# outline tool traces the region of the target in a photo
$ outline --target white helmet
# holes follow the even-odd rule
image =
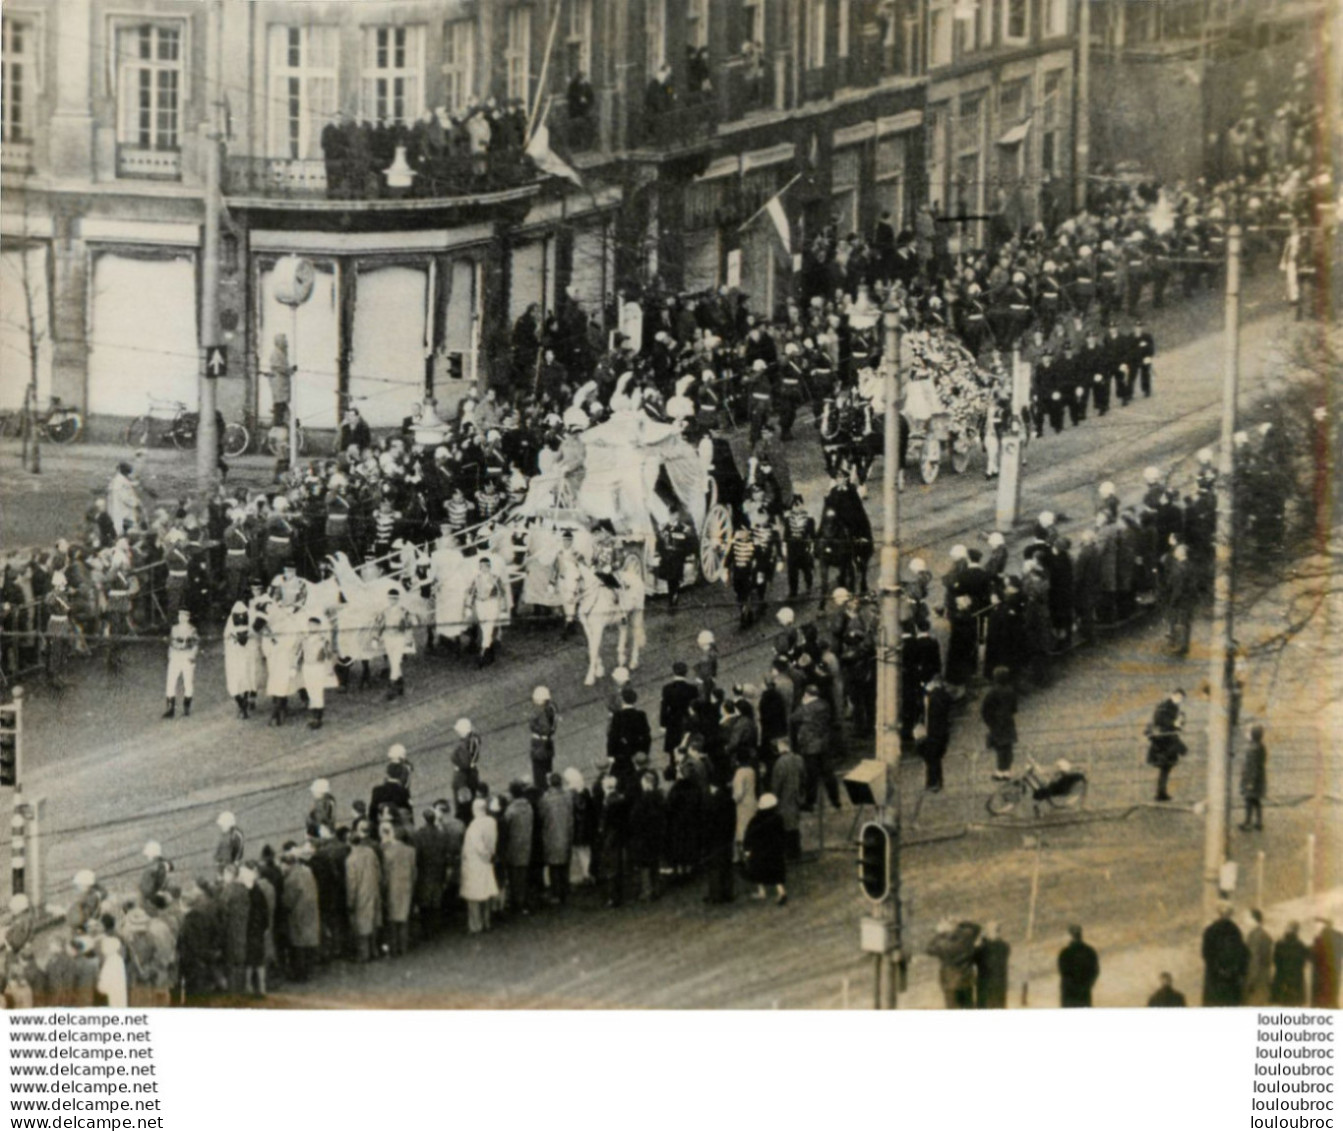
[[[777,611],[776,618],[779,624],[783,627],[789,627],[795,622],[795,614],[793,609],[789,607],[783,607]]]
[[[967,548],[964,545],[958,544],[952,547],[948,555],[952,561],[959,561],[966,560],[968,556]]]
[[[330,792],[330,782],[326,779],[317,779],[310,785],[310,791],[314,797],[320,797],[324,796]]]
[[[1202,448],[1197,454],[1197,458],[1201,464],[1211,464],[1214,460],[1214,451],[1210,448]]]
[[[706,629],[699,633],[697,639],[697,643],[700,648],[707,648],[715,643],[715,636],[711,631]]]
[[[469,719],[463,717],[458,719],[454,725],[454,730],[458,736],[464,738],[472,733],[472,725]]]
[[[1049,511],[1041,511],[1037,520],[1040,526],[1048,528],[1054,526],[1056,519],[1055,513]]]
[[[397,743],[389,747],[387,754],[388,761],[393,763],[406,761],[407,753],[404,745]]]
[[[220,829],[226,832],[236,827],[236,819],[234,814],[229,811],[224,811],[217,816],[216,823]]]
[[[1159,469],[1153,466],[1149,466],[1144,470],[1143,475],[1144,480],[1149,484],[1154,484],[1160,481],[1161,477]]]
[[[145,858],[152,860],[157,859],[162,856],[161,844],[157,841],[151,840],[145,844],[142,853]]]
[[[630,682],[630,670],[624,666],[617,666],[611,673],[611,677],[614,683],[622,687]]]
[[[77,890],[86,891],[92,888],[96,882],[96,878],[95,873],[91,870],[85,869],[77,872],[73,878],[73,885]]]
[[[987,538],[988,545],[995,548],[1002,547],[1005,543],[1004,535],[1001,532],[995,531],[989,534]]]
[[[926,563],[922,558],[913,558],[910,563],[910,568],[912,572],[916,574],[924,572],[928,569]]]
[[[832,600],[837,606],[841,606],[847,603],[850,599],[851,595],[849,591],[842,587],[838,587],[832,593]]]
[[[532,694],[532,701],[538,706],[551,700],[551,694],[548,688],[542,685],[535,688]]]
[[[1099,493],[1102,498],[1108,498],[1114,496],[1116,492],[1116,488],[1112,481],[1107,481],[1102,482],[1099,486]]]

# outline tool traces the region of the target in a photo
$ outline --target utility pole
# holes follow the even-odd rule
[[[212,490],[216,480],[220,436],[216,424],[216,377],[211,374],[208,359],[220,342],[218,301],[220,265],[219,252],[222,204],[221,167],[222,124],[220,120],[220,72],[221,0],[211,0],[209,8],[209,33],[206,45],[206,83],[207,117],[204,130],[206,149],[205,191],[200,318],[200,336],[199,417],[197,429],[197,485],[203,491]]]
[[[1231,717],[1233,634],[1234,555],[1234,436],[1236,429],[1239,372],[1239,320],[1240,262],[1242,231],[1237,223],[1229,228],[1227,239],[1223,397],[1218,471],[1216,483],[1215,569],[1212,632],[1209,665],[1210,706],[1208,725],[1208,741],[1203,889],[1205,917],[1212,916],[1220,896],[1220,875],[1227,853],[1229,763],[1231,752]]]
[[[883,537],[880,560],[880,598],[881,626],[878,669],[878,707],[877,756],[886,766],[888,803],[883,822],[891,829],[891,877],[888,913],[893,921],[893,950],[885,957],[886,974],[881,995],[882,1009],[897,1008],[898,984],[902,962],[900,867],[900,838],[901,808],[900,767],[901,751],[899,694],[900,684],[899,565],[900,500],[898,486],[899,460],[899,372],[901,333],[900,314],[892,309],[881,314],[884,336],[882,356],[884,415],[883,506]]]
[[[1087,196],[1087,179],[1089,171],[1090,125],[1089,118],[1090,108],[1091,0],[1078,0],[1078,56],[1074,113],[1075,123],[1074,167],[1074,206],[1079,211],[1085,209]]]

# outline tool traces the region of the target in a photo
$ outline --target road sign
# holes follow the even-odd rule
[[[228,355],[227,348],[222,346],[211,346],[206,348],[206,374],[212,378],[222,378],[227,376],[228,366]]]

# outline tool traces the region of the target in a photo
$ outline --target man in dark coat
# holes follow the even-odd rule
[[[1245,752],[1240,781],[1240,790],[1245,808],[1245,818],[1239,828],[1243,831],[1263,831],[1263,800],[1266,794],[1266,767],[1267,753],[1264,741],[1264,727],[1256,724],[1249,729],[1249,743]]]
[[[1182,707],[1185,697],[1183,689],[1177,689],[1159,703],[1145,732],[1149,742],[1147,762],[1159,770],[1156,792],[1156,801],[1169,801],[1168,783],[1171,771],[1187,749],[1180,735],[1184,719]]]
[[[993,670],[993,685],[985,695],[981,705],[981,717],[987,728],[986,745],[996,755],[996,768],[992,775],[994,780],[1009,780],[1013,760],[1013,749],[1017,739],[1015,720],[1018,705],[1016,692],[1011,683],[1011,674],[1006,667],[999,667]]]
[[[666,829],[666,800],[659,788],[657,775],[646,771],[640,780],[640,792],[632,801],[629,817],[629,843],[631,862],[639,874],[641,883],[640,899],[656,900],[661,894],[661,870]]]
[[[668,756],[670,765],[672,753],[685,737],[693,703],[698,696],[698,687],[688,679],[688,669],[685,662],[678,660],[673,665],[673,679],[662,688],[659,722],[664,730],[664,751]]]
[[[637,707],[637,691],[627,686],[620,691],[621,706],[612,716],[609,726],[607,742],[607,755],[613,765],[611,771],[629,793],[637,789],[639,776],[634,766],[635,758],[641,754],[649,754],[651,747],[651,732],[645,712]]]
[[[722,785],[710,782],[705,798],[703,814],[703,827],[706,869],[708,873],[708,891],[704,901],[709,904],[730,903],[734,897],[734,847],[737,814],[731,791]]]
[[[1163,971],[1160,975],[1160,986],[1148,999],[1147,1007],[1183,1007],[1187,1005],[1185,995],[1174,988],[1172,974]]]
[[[1288,923],[1282,938],[1273,947],[1273,972],[1270,994],[1271,1004],[1283,1006],[1303,1006],[1306,1002],[1306,969],[1310,962],[1310,950],[1299,936],[1299,922],[1293,921]]]
[[[1009,979],[1010,944],[1000,937],[1000,929],[998,923],[988,923],[975,951],[976,983],[976,1006],[980,1009],[1006,1009]]]
[[[767,889],[772,886],[777,888],[776,902],[780,907],[787,903],[786,880],[787,837],[782,818],[778,811],[778,800],[773,794],[767,793],[761,796],[758,809],[748,824],[743,837],[743,844],[747,875],[758,887],[754,898],[765,899],[768,895]]]
[[[975,1008],[976,947],[980,934],[980,925],[970,922],[957,922],[947,919],[938,924],[937,932],[926,948],[926,952],[940,960],[939,980],[944,996],[945,1007],[949,1009]]]
[[[802,701],[794,712],[791,722],[792,732],[792,747],[801,755],[807,771],[807,784],[803,810],[810,811],[816,806],[820,785],[823,781],[829,799],[836,810],[841,807],[837,780],[831,764],[832,750],[832,717],[829,704],[820,696],[820,691],[816,684],[810,682],[804,689]]]
[[[1225,902],[1219,907],[1218,918],[1204,930],[1202,942],[1202,956],[1205,966],[1203,1006],[1237,1006],[1243,1003],[1244,982],[1249,963],[1249,952],[1240,929],[1233,919],[1233,907]]]
[[[1314,1008],[1339,1009],[1340,966],[1343,962],[1343,934],[1335,930],[1331,919],[1320,918],[1318,932],[1311,946],[1311,998],[1310,1005]]]
[[[944,785],[942,764],[948,747],[951,734],[951,715],[954,702],[939,673],[934,672],[927,682],[924,711],[926,735],[918,742],[917,751],[925,763],[925,790],[935,793],[941,791]]]
[[[449,845],[447,832],[438,826],[438,810],[430,808],[423,811],[424,824],[413,833],[413,843],[416,854],[416,881],[415,902],[418,909],[422,937],[431,938],[441,931],[445,893],[449,866]]]
[[[218,931],[219,919],[213,902],[205,891],[184,893],[183,903],[186,908],[178,934],[178,963],[183,989],[183,1005],[202,1005],[217,989],[215,974],[223,949]]]
[[[1095,949],[1083,941],[1082,927],[1074,924],[1067,929],[1071,940],[1059,953],[1057,964],[1060,980],[1060,1006],[1064,1008],[1092,1007],[1092,990],[1101,973],[1098,955]]]

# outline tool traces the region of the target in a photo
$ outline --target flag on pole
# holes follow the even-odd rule
[[[784,209],[780,198],[781,194],[777,194],[767,202],[766,210],[775,227],[786,253],[791,256],[792,252],[790,223]]]
[[[537,127],[525,150],[528,155],[542,172],[568,180],[577,186],[582,188],[582,181],[578,172],[555,153],[550,146],[548,126],[542,121]]]

